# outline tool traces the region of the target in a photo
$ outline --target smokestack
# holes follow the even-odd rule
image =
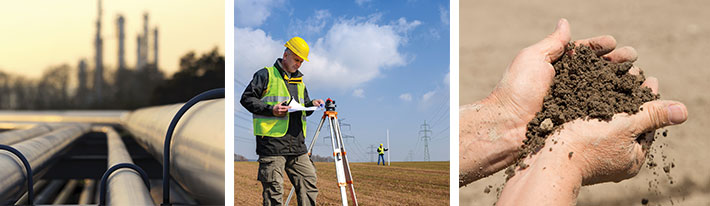
[[[125,21],[123,16],[119,15],[117,19],[117,23],[118,49],[118,69],[121,70],[125,69],[125,50],[124,43],[125,45],[124,25]]]
[[[77,74],[78,83],[77,96],[80,96],[85,95],[86,90],[88,90],[87,81],[87,65],[85,60],[81,59],[79,62],[78,67],[78,76]]]
[[[103,41],[101,37],[101,21],[102,13],[101,0],[98,0],[98,16],[96,21],[96,25],[97,31],[96,29],[95,44],[95,59],[94,82],[94,87],[96,94],[96,99],[100,102],[102,95],[102,87],[104,82],[103,77],[103,67],[102,69],[103,61],[102,57],[103,51]]]
[[[144,22],[143,23],[143,31],[141,39],[141,56],[140,56],[142,64],[145,65],[148,63],[148,59],[149,47],[148,48],[149,42],[149,37],[148,22],[149,16],[147,12],[145,12],[143,17]]]
[[[158,66],[159,59],[158,50],[158,29],[159,28],[155,27],[154,32],[154,50],[153,54],[154,56],[153,58],[156,69],[160,68]]]
[[[136,66],[136,70],[138,70],[142,69],[143,65],[142,58],[142,44],[141,35],[138,35],[136,38],[137,46],[137,50],[136,55],[137,53]]]

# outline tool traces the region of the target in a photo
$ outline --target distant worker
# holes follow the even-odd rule
[[[317,180],[315,167],[307,154],[307,148],[305,144],[306,116],[312,115],[312,111],[287,112],[290,106],[286,106],[291,98],[306,107],[319,106],[324,103],[322,99],[310,100],[306,87],[302,80],[303,74],[298,70],[304,60],[308,61],[309,47],[305,41],[299,37],[293,37],[284,45],[286,48],[282,57],[277,59],[272,67],[266,67],[257,71],[243,92],[240,102],[245,108],[253,114],[253,131],[256,138],[256,152],[259,156],[258,180],[262,183],[263,206],[282,205],[283,190],[282,186],[284,169],[294,187],[299,206],[308,205],[316,205],[316,199],[318,192],[316,185]]]
[[[387,148],[383,148],[383,143],[382,145],[381,143],[379,148],[377,148],[378,155],[379,153],[378,162],[378,166],[380,162],[380,158],[382,161],[382,165],[385,166],[384,153],[385,151],[389,151],[388,150]]]

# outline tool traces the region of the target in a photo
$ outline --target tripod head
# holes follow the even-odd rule
[[[336,107],[335,101],[330,99],[331,98],[328,98],[325,103],[325,107],[326,111],[335,111],[335,107]]]

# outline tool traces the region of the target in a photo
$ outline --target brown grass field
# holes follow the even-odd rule
[[[494,0],[460,1],[460,76],[460,95],[459,104],[467,104],[483,98],[491,92],[517,53],[522,49],[540,40],[553,31],[558,19],[563,17],[569,20],[573,40],[608,34],[615,37],[619,46],[633,46],[638,52],[638,60],[634,63],[643,70],[645,75],[658,77],[660,98],[682,101],[687,107],[689,114],[687,122],[678,126],[668,127],[668,137],[659,138],[654,144],[655,149],[664,144],[663,151],[676,166],[670,172],[675,184],[670,183],[660,167],[653,169],[643,168],[637,176],[617,183],[606,183],[582,187],[576,205],[641,205],[641,198],[649,198],[649,205],[710,205],[710,149],[710,105],[710,65],[707,61],[710,53],[710,1],[692,0],[685,1],[643,0],[616,1],[612,0],[587,1],[543,0],[500,1]],[[493,205],[497,199],[495,189],[506,180],[502,171],[492,176],[480,180],[460,189],[460,205]],[[649,189],[649,181],[659,180],[657,189]],[[493,192],[487,194],[483,192],[486,185],[494,185]]]
[[[352,170],[356,194],[360,205],[449,205],[449,162],[392,162],[391,166],[379,166],[375,163],[350,163]],[[260,205],[262,201],[261,193],[263,189],[257,179],[258,162],[234,162],[235,186],[235,205]],[[341,200],[335,174],[334,163],[330,162],[316,162],[319,192],[317,200],[318,205],[339,205]],[[284,181],[284,202],[290,190],[291,185],[286,175]],[[295,196],[290,205],[296,205]]]

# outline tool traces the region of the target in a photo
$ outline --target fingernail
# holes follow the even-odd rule
[[[673,104],[668,107],[668,112],[669,116],[668,116],[670,123],[674,124],[678,124],[682,123],[687,120],[687,115],[684,111],[684,106],[683,106],[679,104]]]

